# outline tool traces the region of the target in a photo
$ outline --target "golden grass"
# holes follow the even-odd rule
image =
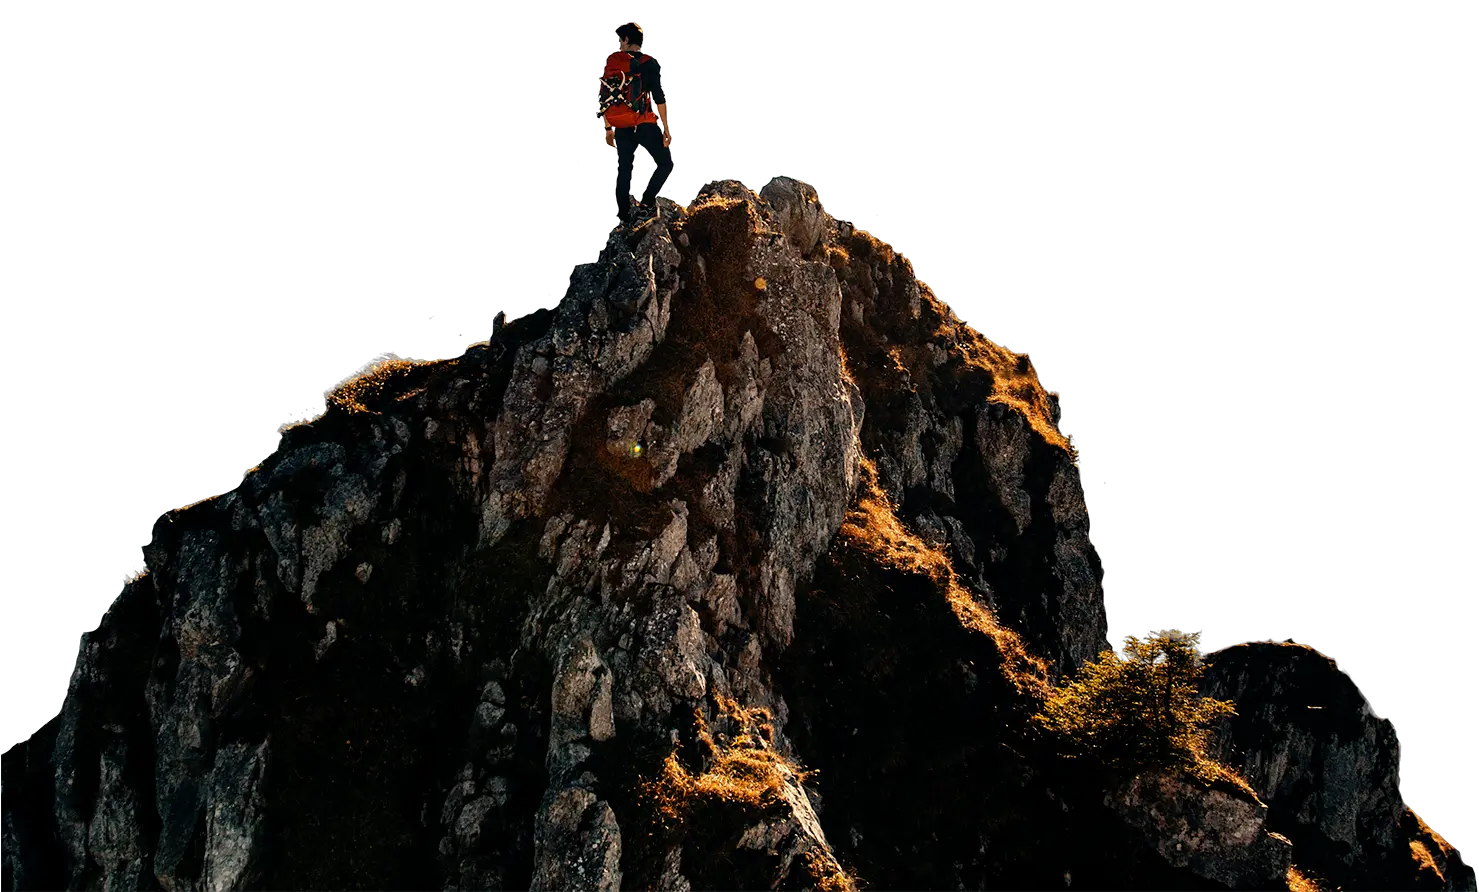
[[[1412,813],[1420,832],[1429,837],[1438,847],[1440,851],[1447,859],[1456,856],[1456,850],[1439,834],[1435,831],[1416,813]]]
[[[1411,857],[1419,873],[1430,872],[1437,876],[1440,880],[1444,878],[1443,873],[1438,867],[1433,855],[1424,842],[1414,839],[1409,842]]]
[[[845,345],[839,341],[838,349],[839,351],[839,373],[841,378],[846,385],[859,389],[857,381],[852,372],[851,365]]]
[[[941,345],[965,366],[978,368],[990,374],[993,385],[988,401],[1008,405],[1021,412],[1033,429],[1047,442],[1066,451],[1075,462],[1078,456],[1070,438],[1062,434],[1053,420],[1053,409],[1047,391],[1043,388],[1027,355],[1014,353],[985,338],[957,317],[948,305],[938,299],[928,285],[915,279],[920,295],[919,319],[925,329],[911,334],[889,352],[896,363],[918,381],[936,378],[930,344]],[[898,263],[896,275],[903,274],[913,278],[912,265],[888,245],[862,230],[854,230],[853,239],[860,255],[876,260],[886,267]],[[845,247],[828,248],[828,261],[839,271],[853,261]]]
[[[736,806],[761,812],[785,802],[780,789],[790,775],[799,784],[817,772],[801,770],[770,748],[774,727],[769,709],[745,709],[735,701],[721,695],[716,700],[721,714],[733,720],[740,731],[731,741],[717,741],[699,709],[693,711],[698,723],[698,746],[709,769],[695,776],[680,763],[676,753],[669,753],[657,778],[640,783],[641,794],[666,828],[684,824],[692,818],[700,805]],[[810,878],[820,892],[859,892],[855,882],[828,852],[811,849],[803,855]]]
[[[418,368],[449,364],[457,359],[415,359],[393,358],[382,359],[334,386],[324,397],[330,407],[350,413],[374,413],[374,408],[370,408],[370,404],[376,404],[391,383],[403,382],[408,373]],[[328,413],[320,413],[313,417],[282,426],[281,432],[309,426]],[[405,397],[421,391],[418,387],[397,395]]]
[[[899,371],[907,373],[911,371],[902,348],[898,346],[893,346],[887,352],[891,368],[895,371]]]
[[[1419,877],[1428,871],[1441,882],[1447,882],[1445,867],[1453,859],[1457,858],[1457,853],[1450,844],[1411,809],[1407,809],[1405,814],[1410,814],[1416,825],[1417,832],[1409,841],[1409,849],[1414,868]]]
[[[828,853],[817,849],[812,849],[805,852],[803,856],[807,873],[811,881],[810,888],[823,892],[853,892],[857,887],[855,882],[842,867],[838,861]]]
[[[1047,392],[1042,386],[1027,354],[1017,354],[990,341],[955,316],[949,307],[937,299],[930,289],[921,283],[921,299],[931,304],[942,320],[934,334],[934,338],[943,338],[962,356],[966,365],[981,368],[990,372],[994,381],[993,392],[987,401],[1012,406],[1024,415],[1033,429],[1046,441],[1066,451],[1076,460],[1077,454],[1069,438],[1061,433],[1052,419],[1053,412]]]
[[[1286,882],[1289,892],[1328,892],[1329,887],[1323,883],[1318,878],[1308,874],[1297,866],[1291,864],[1286,873]]]
[[[1219,781],[1231,784],[1262,804],[1262,799],[1240,772],[1203,752],[1197,752],[1198,760],[1192,770],[1192,775],[1205,783],[1211,784]]]
[[[765,709],[746,709],[728,698],[718,697],[721,715],[739,728],[739,733],[719,741],[700,711],[695,710],[698,746],[703,762],[710,767],[698,774],[691,773],[673,752],[665,758],[658,780],[646,784],[644,791],[666,825],[673,826],[685,823],[695,808],[702,804],[719,804],[761,809],[783,802],[781,788],[789,775],[803,781],[808,775],[788,762],[770,746],[771,717]]]
[[[384,358],[372,361],[357,373],[341,382],[325,395],[326,403],[332,408],[336,407],[352,413],[372,411],[367,404],[376,402],[390,383],[402,377],[413,368],[431,364],[427,362],[394,358]]]
[[[944,595],[958,622],[966,629],[988,636],[995,642],[1008,677],[1018,689],[1045,696],[1049,690],[1046,664],[1042,659],[1029,653],[1018,634],[999,623],[989,609],[979,604],[959,579],[948,557],[940,550],[918,537],[899,520],[896,509],[878,483],[876,469],[871,460],[863,458],[860,469],[860,495],[854,507],[845,518],[839,534],[860,551],[870,556],[884,566],[929,578]]]

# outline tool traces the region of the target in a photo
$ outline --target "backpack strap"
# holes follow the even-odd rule
[[[636,69],[652,57],[637,51],[628,51],[629,59],[629,98],[628,105],[639,114],[646,114],[650,111],[649,107],[647,86],[641,79],[639,73]],[[633,89],[634,86],[640,88],[640,93]]]

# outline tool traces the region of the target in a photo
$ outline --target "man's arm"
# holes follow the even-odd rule
[[[647,79],[646,87],[650,90],[662,123],[662,127],[664,135],[664,146],[670,145],[671,139],[666,109],[666,99],[661,80],[661,72],[660,65],[656,59],[648,58],[645,75]]]

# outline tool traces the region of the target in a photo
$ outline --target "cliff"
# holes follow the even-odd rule
[[[1283,888],[1311,881],[1294,865],[1318,865],[1318,881],[1352,886],[1401,840],[1370,822],[1332,828],[1301,818],[1303,788],[1260,770],[1281,754],[1292,689],[1226,681],[1244,716],[1264,716],[1257,732],[1226,732],[1254,789],[1154,773],[1127,777],[1052,755],[1027,722],[1056,682],[1108,647],[1101,577],[1072,448],[1028,358],[994,345],[963,324],[886,244],[826,214],[810,186],[780,177],[756,195],[732,180],[709,184],[687,209],[665,201],[658,221],[612,235],[596,262],[576,268],[560,305],[505,324],[455,360],[383,363],[332,391],[322,418],[284,430],[279,448],[230,493],[165,514],[154,527],[145,566],[84,641],[62,714],[4,757],[4,888],[789,888],[916,887]],[[1431,871],[1409,870],[1411,887],[1473,888],[1473,872],[1425,827]],[[1391,816],[1396,768],[1343,785]]]

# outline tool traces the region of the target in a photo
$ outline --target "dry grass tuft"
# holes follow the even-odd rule
[[[1419,832],[1428,837],[1438,847],[1441,854],[1446,858],[1454,858],[1458,852],[1439,834],[1435,831],[1416,813],[1412,811],[1412,816],[1416,823]]]
[[[856,379],[853,374],[851,365],[845,344],[839,342],[839,373],[844,384],[849,385],[854,388],[861,390]]]
[[[1442,872],[1438,867],[1432,853],[1423,841],[1415,839],[1409,842],[1412,859],[1419,873],[1431,872],[1441,879],[1443,876]]]
[[[430,363],[422,361],[407,360],[389,354],[373,360],[354,375],[341,382],[324,395],[329,408],[338,408],[352,413],[372,411],[368,405],[377,403],[389,384],[403,377],[413,369]]]
[[[377,413],[390,385],[401,385],[401,392],[389,394],[403,400],[424,391],[424,380],[414,383],[407,380],[419,371],[424,374],[432,368],[447,364],[452,359],[413,359],[391,358],[377,362],[334,386],[324,397],[328,404],[328,411],[339,410],[349,414],[362,413]],[[325,416],[326,412],[281,427],[282,433],[308,426]]]
[[[676,752],[667,755],[657,779],[643,783],[640,795],[656,814],[665,831],[711,832],[720,824],[736,829],[753,824],[756,819],[783,818],[791,807],[785,786],[797,786],[813,774],[793,765],[773,749],[772,717],[766,709],[746,709],[730,698],[717,697],[718,715],[713,726],[705,720],[701,711],[695,710],[697,755],[705,768],[697,773],[687,769]],[[801,864],[810,888],[839,892],[855,890],[857,885],[831,853],[820,848],[803,852]]]
[[[1328,892],[1329,887],[1317,877],[1307,873],[1299,867],[1291,864],[1286,874],[1286,882],[1290,892]]]
[[[1458,856],[1456,850],[1411,809],[1407,809],[1405,814],[1410,815],[1416,831],[1409,840],[1409,847],[1413,864],[1419,878],[1429,872],[1441,882],[1447,883],[1446,866]]]
[[[728,736],[711,728],[700,711],[695,710],[698,749],[702,762],[709,767],[697,774],[689,771],[674,752],[666,756],[658,779],[644,785],[644,792],[668,828],[685,824],[696,809],[704,805],[735,805],[761,810],[783,804],[782,786],[790,776],[801,782],[808,774],[790,764],[771,747],[771,717],[765,709],[745,709],[733,700],[721,697],[717,701],[725,724],[736,726],[737,732]]]
[[[811,849],[804,853],[805,867],[810,883],[810,888],[823,892],[852,892],[857,889],[856,883],[836,859],[827,852]]]
[[[864,458],[860,468],[860,497],[845,519],[839,534],[860,551],[869,555],[881,564],[903,572],[926,576],[944,593],[953,613],[963,627],[992,638],[1003,658],[1003,667],[1018,690],[1044,695],[1049,691],[1047,667],[1042,659],[1029,653],[1016,632],[1000,624],[988,608],[980,604],[960,581],[947,555],[913,533],[899,520],[896,509],[878,483],[876,469],[871,460]]]
[[[1257,792],[1240,772],[1216,759],[1205,755],[1192,769],[1192,775],[1209,786],[1219,783],[1230,784],[1259,802],[1263,801]]]
[[[921,300],[931,305],[942,321],[932,336],[947,342],[963,359],[965,365],[984,369],[992,375],[994,386],[989,401],[1008,405],[1022,413],[1034,430],[1048,442],[1065,450],[1076,460],[1076,451],[1068,438],[1060,432],[1053,420],[1053,412],[1047,392],[1042,386],[1027,354],[1017,354],[998,345],[981,335],[961,320],[925,286],[921,284]]]

